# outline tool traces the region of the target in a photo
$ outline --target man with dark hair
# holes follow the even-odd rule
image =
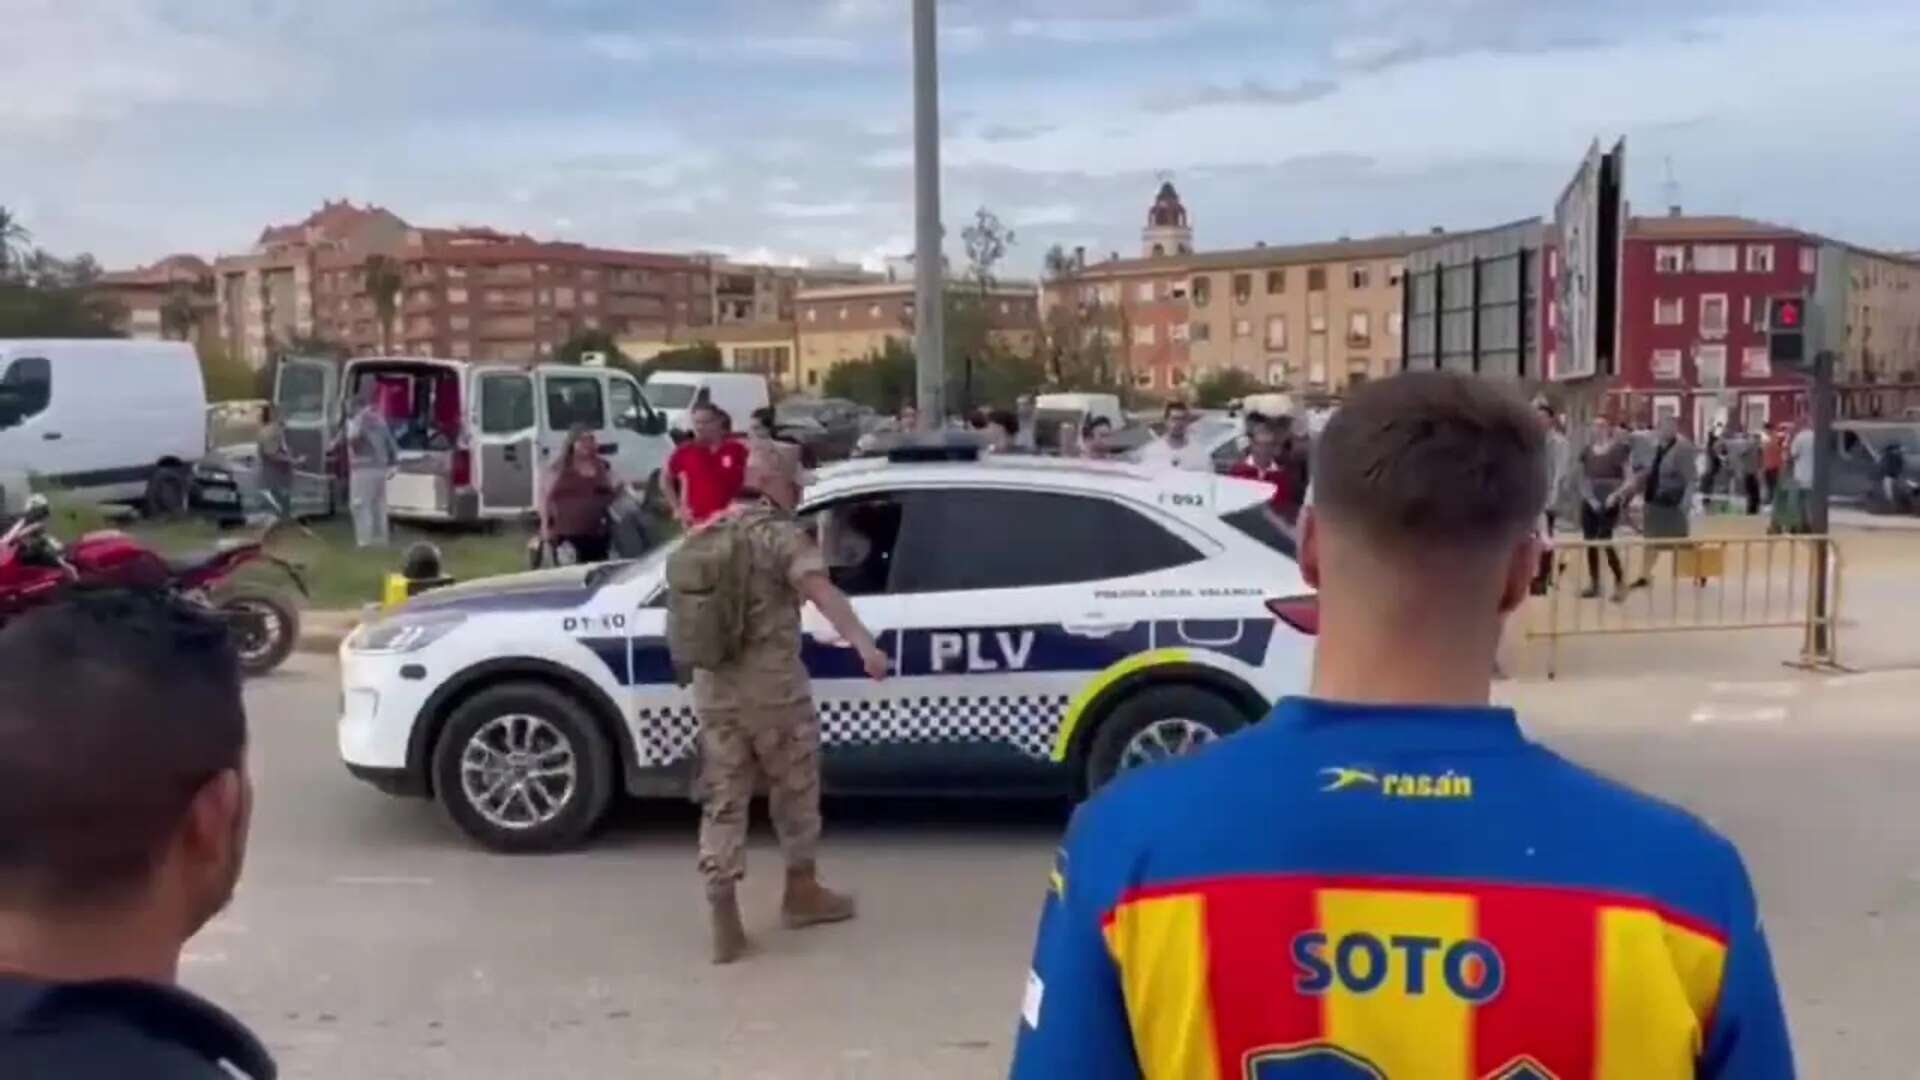
[[[1164,432],[1159,438],[1145,445],[1138,453],[1139,463],[1189,471],[1211,471],[1212,463],[1209,454],[1188,437],[1193,414],[1184,401],[1174,400],[1166,405],[1164,411]]]
[[[730,438],[731,420],[724,411],[707,401],[695,403],[691,412],[695,437],[676,448],[669,457],[664,470],[665,487],[673,510],[684,528],[700,524],[729,505],[740,490],[748,452],[744,441]]]
[[[230,1015],[174,985],[181,946],[229,901],[242,866],[251,805],[239,670],[224,626],[159,594],[103,592],[84,594],[22,616],[0,631],[0,858],[0,1076],[26,1078],[138,1077],[150,1080],[243,1076],[266,1080],[276,1072],[262,1045]]]
[[[1536,568],[1535,523],[1547,496],[1543,430],[1522,401],[1493,381],[1428,371],[1365,383],[1323,429],[1300,545],[1300,568],[1319,592],[1319,632],[1309,697],[1283,699],[1266,721],[1194,756],[1128,773],[1079,809],[1051,881],[1012,1067],[1016,1080],[1072,1076],[1214,1078],[1317,1076],[1458,1078],[1579,1076],[1783,1078],[1793,1074],[1787,1034],[1747,874],[1733,846],[1691,815],[1592,774],[1525,740],[1511,710],[1490,707],[1490,671],[1504,616],[1523,601]]]

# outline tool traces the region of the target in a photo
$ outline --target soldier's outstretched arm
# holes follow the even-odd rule
[[[833,627],[859,654],[869,676],[877,680],[885,678],[889,669],[889,660],[853,609],[849,600],[830,580],[824,570],[806,572],[797,584],[800,593],[815,605]]]

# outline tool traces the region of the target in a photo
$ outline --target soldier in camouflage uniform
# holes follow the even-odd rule
[[[830,579],[820,550],[790,514],[799,497],[800,466],[790,447],[758,439],[751,446],[741,499],[706,526],[744,529],[753,565],[746,600],[747,634],[741,656],[716,670],[696,670],[693,684],[694,704],[701,721],[703,815],[699,840],[699,869],[705,878],[712,916],[714,963],[737,960],[747,943],[734,888],[743,874],[749,804],[759,778],[765,777],[773,824],[788,865],[781,915],[790,929],[853,917],[853,899],[820,886],[814,858],[820,831],[820,731],[801,654],[800,604],[810,600],[860,655],[865,671],[877,681],[887,674],[889,661]]]

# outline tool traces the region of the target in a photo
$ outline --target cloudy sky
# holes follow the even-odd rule
[[[911,247],[910,47],[905,0],[0,0],[8,56],[0,68],[0,196],[50,249],[124,265],[178,250],[242,250],[266,223],[298,219],[328,196],[377,201],[419,225],[486,224],[611,246],[713,250],[787,261],[817,256],[873,260]],[[1629,196],[1641,210],[1665,204],[1669,165],[1687,209],[1766,217],[1874,246],[1920,249],[1920,4],[1905,0],[1148,0],[942,0],[945,190],[950,234],[984,203],[1019,230],[1010,269],[1031,272],[1050,243],[1132,252],[1158,173],[1173,173],[1206,248],[1486,224],[1545,213],[1591,139],[1629,138]]]

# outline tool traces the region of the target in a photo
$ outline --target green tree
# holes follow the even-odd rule
[[[968,261],[967,278],[972,287],[972,313],[958,312],[951,296],[947,305],[946,338],[950,373],[957,367],[952,362],[957,349],[961,376],[958,395],[954,397],[963,412],[970,410],[975,400],[975,367],[991,349],[990,293],[995,281],[995,269],[1016,242],[1016,233],[984,205],[976,210],[973,222],[961,230]],[[996,400],[983,394],[982,400]]]
[[[187,341],[192,338],[198,322],[198,313],[190,287],[183,284],[175,284],[169,290],[159,309],[162,337]]]
[[[392,355],[393,326],[397,311],[399,294],[403,284],[401,269],[397,261],[383,254],[368,255],[364,266],[365,286],[372,300],[381,328],[381,351],[383,355]]]
[[[1195,383],[1193,394],[1195,406],[1202,408],[1223,408],[1233,400],[1261,392],[1264,388],[1260,382],[1247,372],[1237,367],[1227,367],[1212,370]]]
[[[31,234],[19,221],[16,215],[5,206],[0,206],[0,282],[9,277],[17,259],[22,257],[31,239]]]
[[[208,401],[246,400],[262,395],[259,375],[241,358],[233,353],[219,337],[210,334],[202,337],[195,345],[203,377]]]
[[[822,391],[825,396],[843,398],[869,406],[883,413],[895,413],[904,403],[914,400],[916,389],[915,355],[906,341],[889,337],[883,348],[861,359],[840,363],[829,370],[823,382]]]

